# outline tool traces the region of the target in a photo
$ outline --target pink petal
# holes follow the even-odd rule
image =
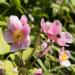
[[[28,21],[26,16],[24,15],[23,15],[20,20],[23,25],[27,25]]]
[[[30,32],[30,27],[26,25],[25,24],[22,28],[22,31],[25,36],[26,38],[28,34],[29,36]]]
[[[41,25],[42,29],[40,29],[44,32],[46,32],[45,29],[45,22],[43,18],[41,20]]]
[[[23,40],[23,41],[18,43],[17,41],[17,43],[13,43],[11,46],[11,52],[14,52],[19,50],[28,48],[30,44],[31,43],[30,38],[28,35],[27,38]]]
[[[68,43],[72,43],[73,41],[72,35],[68,32],[63,32],[60,34],[62,39],[63,39],[64,42]]]
[[[66,48],[62,47],[59,52],[59,55],[63,54],[65,49]]]
[[[4,38],[7,42],[8,43],[13,43],[12,32],[8,30],[7,29],[4,33]]]
[[[65,49],[63,48],[65,47],[62,47],[59,52],[59,60],[61,60],[61,55],[63,55]]]
[[[31,43],[30,36],[26,36],[28,37],[24,39],[25,40],[21,42],[21,49],[25,49],[29,47]]]
[[[35,75],[43,75],[42,70],[40,67],[39,70],[38,68],[34,74]]]
[[[41,26],[42,30],[41,28],[42,32],[47,33],[48,33],[48,32],[50,28],[51,23],[49,22],[45,22],[43,18],[41,20]]]
[[[59,20],[55,20],[51,25],[49,31],[49,33],[54,34],[59,34],[62,30],[62,26]]]
[[[9,30],[14,31],[16,29],[21,29],[22,27],[22,25],[20,21],[17,16],[12,16],[14,15],[10,16],[9,20],[8,21],[8,29],[11,29]]]
[[[68,56],[69,59],[71,56],[70,51],[66,50],[66,52]]]
[[[14,43],[11,45],[10,51],[11,49],[11,52],[15,52],[21,49],[19,48],[21,47],[20,44]]]
[[[67,46],[65,42],[64,42],[62,38],[58,38],[57,41],[58,45],[63,46]]]
[[[65,48],[63,46],[60,51],[60,52],[64,52]]]
[[[43,42],[41,45],[43,51],[48,45],[47,42]]]
[[[56,35],[48,34],[47,33],[48,38],[54,42],[58,41],[57,40],[57,36]]]

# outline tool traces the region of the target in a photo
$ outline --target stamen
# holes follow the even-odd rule
[[[63,61],[67,60],[67,55],[65,51],[61,56],[61,60]]]
[[[22,40],[24,37],[24,35],[22,31],[20,30],[16,30],[13,34],[14,43],[15,42],[22,41]]]

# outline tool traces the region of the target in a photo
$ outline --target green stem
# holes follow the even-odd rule
[[[19,54],[20,58],[21,59],[22,59],[23,51],[24,50],[20,50]]]
[[[75,14],[75,10],[71,4],[69,0],[67,0],[67,2],[73,13]]]
[[[33,55],[36,50],[40,39],[40,35],[38,34],[37,33],[35,44],[34,48],[28,58],[27,63]]]
[[[47,69],[45,67],[41,60],[38,58],[37,61],[43,70],[45,73]]]
[[[40,61],[42,60],[34,56],[35,60],[36,60],[43,70],[45,73],[47,69],[45,67],[42,61]]]
[[[50,70],[50,72],[55,71],[62,68],[65,68],[65,66],[58,66]],[[75,67],[75,64],[70,64],[72,65],[68,67],[72,68],[70,67]],[[66,68],[68,68],[67,66]]]

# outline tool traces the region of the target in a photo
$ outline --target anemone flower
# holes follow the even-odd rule
[[[72,41],[72,35],[68,32],[62,32],[62,25],[59,20],[56,20],[52,23],[47,21],[46,23],[43,18],[42,20],[41,18],[41,31],[45,33],[50,40],[52,40],[52,42],[56,42],[58,45],[63,46],[70,46],[68,44],[72,43],[73,39]]]
[[[59,60],[61,65],[64,66],[70,66],[71,64],[69,60],[68,60],[71,56],[70,52],[68,50],[64,50],[64,47],[62,47],[59,52]]]
[[[42,70],[41,68],[40,68],[36,70],[34,74],[35,75],[43,75]]]
[[[4,37],[8,44],[9,42],[11,46],[11,52],[13,52],[21,49],[25,49],[29,47],[31,41],[30,40],[30,35],[29,37],[30,32],[30,28],[28,24],[28,21],[25,15],[22,16],[20,20],[19,20],[17,16],[11,15],[8,21],[7,26],[7,30],[4,31]]]

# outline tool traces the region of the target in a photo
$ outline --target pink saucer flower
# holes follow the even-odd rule
[[[36,70],[34,74],[35,75],[43,75],[42,70],[41,68],[40,68]]]
[[[43,18],[41,21],[41,31],[45,33],[48,37],[51,41],[52,39],[52,42],[56,42],[58,45],[63,46],[70,46],[68,44],[72,43],[73,39],[72,41],[72,35],[68,32],[62,32],[62,26],[59,20],[56,20],[52,23],[47,21],[46,23]]]
[[[53,50],[50,44],[51,43],[49,39],[47,41],[43,41],[41,45],[41,50],[38,56],[41,57],[45,55],[49,52],[52,54],[53,54]]]
[[[7,28],[8,28],[4,33],[4,37],[8,44],[9,42],[11,45],[11,52],[13,52],[21,49],[25,49],[29,47],[31,41],[30,40],[30,35],[29,37],[30,32],[30,28],[28,24],[28,21],[25,15],[22,16],[20,20],[19,20],[17,16],[11,15],[8,21],[8,25]]]
[[[71,64],[69,60],[68,60],[71,56],[70,52],[67,50],[65,51],[64,47],[62,47],[59,52],[59,60],[61,65],[64,66],[70,66]]]

